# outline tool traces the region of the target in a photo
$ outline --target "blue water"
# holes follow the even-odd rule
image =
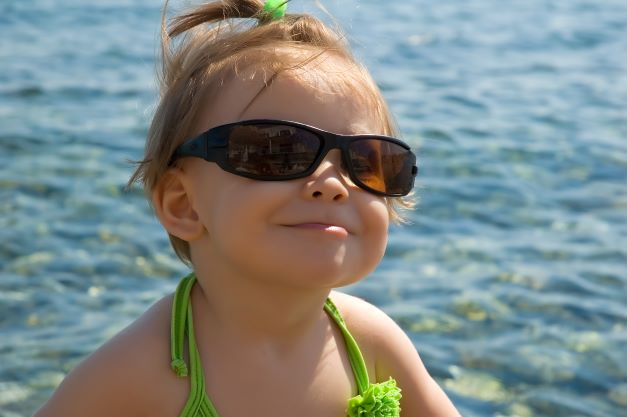
[[[428,368],[465,416],[627,416],[627,3],[623,0],[518,1],[474,0],[383,2],[379,1],[329,0],[323,2],[346,30],[358,56],[368,65],[395,113],[406,140],[417,146],[421,171],[417,187],[420,203],[409,226],[393,229],[386,257],[373,276],[345,290],[378,304],[409,333]],[[174,257],[166,237],[138,190],[123,192],[132,167],[127,160],[141,158],[144,137],[157,96],[153,79],[161,2],[157,1],[30,0],[0,2],[0,417],[28,416],[45,400],[70,368],[173,288],[185,269]],[[316,10],[312,1],[292,0],[290,10]]]

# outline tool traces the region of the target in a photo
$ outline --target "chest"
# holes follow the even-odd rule
[[[220,417],[237,417],[246,416],[267,417],[293,416],[308,417],[332,416],[345,417],[348,400],[356,394],[357,390],[351,366],[347,356],[340,350],[329,349],[320,352],[308,360],[270,360],[266,362],[252,361],[245,358],[232,358],[228,361],[207,361],[208,365],[204,366],[205,388],[208,397],[218,411]]]

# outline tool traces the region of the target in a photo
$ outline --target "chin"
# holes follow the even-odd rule
[[[358,267],[355,263],[341,262],[331,260],[325,261],[321,258],[317,259],[319,260],[300,263],[296,262],[289,265],[285,265],[285,271],[290,270],[295,272],[289,273],[284,277],[290,282],[294,282],[309,288],[328,288],[328,289],[346,286],[357,282],[366,276],[371,271],[367,271],[362,267]]]

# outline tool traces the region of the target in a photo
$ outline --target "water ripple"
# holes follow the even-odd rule
[[[492,0],[439,2],[373,2],[345,0],[327,2],[330,10],[346,28],[358,54],[370,68],[398,118],[405,139],[417,148],[420,171],[416,192],[421,202],[417,210],[408,214],[411,225],[392,229],[385,260],[371,277],[346,289],[384,308],[407,331],[429,369],[466,416],[570,416],[619,417],[627,405],[627,274],[627,189],[624,184],[627,173],[627,60],[627,5],[623,0],[554,2],[539,0],[506,3]],[[127,161],[141,158],[144,137],[157,94],[153,74],[161,4],[148,1],[37,0],[26,2],[0,2],[0,26],[6,29],[0,57],[0,334],[0,417],[29,416],[75,364],[144,311],[155,300],[171,290],[185,269],[172,253],[166,237],[138,189],[126,193],[124,186],[133,168]],[[312,6],[306,2],[293,2],[294,11]]]

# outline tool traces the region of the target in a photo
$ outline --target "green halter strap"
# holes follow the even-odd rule
[[[171,366],[177,376],[182,377],[190,376],[190,369],[185,361],[183,354],[185,342],[185,331],[189,339],[189,350],[191,370],[191,391],[181,416],[192,415],[206,417],[217,417],[218,413],[214,406],[206,395],[204,379],[200,356],[197,349],[192,319],[192,307],[189,299],[192,288],[196,279],[195,274],[191,273],[179,282],[173,302],[171,328]],[[363,417],[369,415],[385,417],[399,417],[400,412],[399,401],[402,395],[393,378],[385,382],[371,384],[363,356],[354,338],[350,333],[344,320],[331,299],[327,299],[324,306],[325,310],[337,324],[344,338],[350,363],[354,374],[359,394],[348,401],[347,417]]]
[[[363,394],[367,389],[369,385],[369,379],[363,356],[355,340],[348,330],[347,326],[337,308],[330,298],[327,298],[324,308],[331,316],[337,324],[344,337],[350,363],[357,382],[359,394]]]
[[[183,357],[184,343],[185,339],[184,335],[185,331],[188,303],[187,301],[196,276],[192,273],[180,281],[173,302],[171,328],[171,366],[177,376],[182,377],[188,376],[189,370],[187,365]]]
[[[173,302],[173,310],[171,330],[171,351],[172,357],[171,366],[177,376],[184,377],[189,375],[189,369],[183,357],[185,334],[187,314],[189,294],[196,278],[193,273],[185,277],[180,283]],[[348,354],[357,383],[359,392],[361,395],[368,388],[369,382],[368,373],[364,361],[363,356],[355,340],[349,332],[345,322],[333,302],[328,298],[325,303],[324,308],[331,316],[337,324],[344,337],[349,355]]]

